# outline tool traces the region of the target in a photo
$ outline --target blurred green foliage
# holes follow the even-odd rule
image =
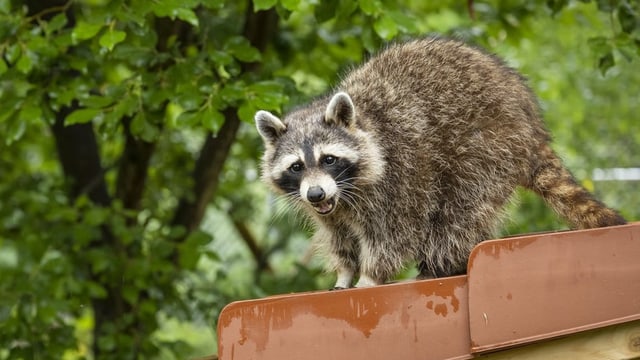
[[[262,145],[251,123],[254,111],[264,109],[280,113],[331,88],[344,73],[388,42],[434,33],[458,37],[487,48],[526,75],[541,102],[558,151],[583,184],[630,219],[639,219],[639,181],[593,181],[594,168],[640,167],[640,129],[638,123],[640,84],[640,5],[634,1],[430,1],[344,0],[313,1],[287,0],[226,1],[222,0],[80,0],[72,1],[0,0],[0,319],[0,359],[135,359],[150,358],[174,359],[215,353],[215,320],[222,307],[232,300],[330,287],[331,277],[308,251],[309,226],[270,195],[259,182],[258,163]],[[523,192],[507,211],[503,234],[559,229],[565,226],[534,196]]]

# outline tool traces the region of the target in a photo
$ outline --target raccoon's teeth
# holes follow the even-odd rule
[[[333,209],[335,204],[335,200],[333,198],[328,200],[321,202],[313,204],[312,205],[316,211],[317,212],[322,215],[325,215],[330,213]]]

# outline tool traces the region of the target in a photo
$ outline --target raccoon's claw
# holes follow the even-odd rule
[[[335,286],[331,288],[328,290],[331,291],[344,290],[348,288],[343,287]]]

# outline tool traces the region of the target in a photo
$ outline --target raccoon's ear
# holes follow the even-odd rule
[[[325,112],[325,121],[330,124],[342,125],[348,127],[352,125],[355,118],[355,108],[349,95],[344,92],[338,92],[333,96],[328,105]]]
[[[286,130],[286,125],[277,117],[267,111],[260,110],[255,114],[254,118],[258,132],[263,138],[266,143],[270,144],[275,142]]]

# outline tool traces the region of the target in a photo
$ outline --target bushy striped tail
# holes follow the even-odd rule
[[[572,175],[564,166],[562,162],[549,145],[545,143],[538,154],[538,161],[533,168],[533,173],[527,186],[542,197],[551,208],[567,221],[573,229],[584,229],[626,224],[625,219],[616,211],[608,207],[598,200],[587,190],[578,183]]]

